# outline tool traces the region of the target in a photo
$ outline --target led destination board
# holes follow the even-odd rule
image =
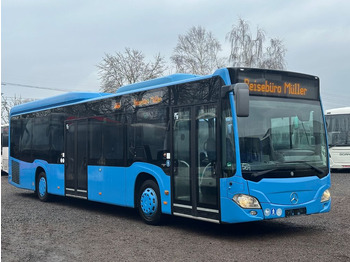
[[[275,82],[270,82],[267,80],[263,83],[262,84],[254,80],[251,82],[252,80],[248,78],[244,78],[244,82],[248,85],[250,92],[255,92],[266,93],[277,94],[290,95],[305,96],[307,95],[308,89],[307,87],[301,87],[301,83],[284,82],[283,85],[279,85],[274,83]]]
[[[231,80],[233,83],[242,82],[248,84],[250,95],[273,96],[295,98],[310,99],[319,99],[319,79],[314,76],[289,72],[259,69],[235,69],[230,70]]]

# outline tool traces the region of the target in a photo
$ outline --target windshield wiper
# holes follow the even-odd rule
[[[324,172],[323,170],[305,161],[288,161],[283,163],[302,163],[310,167],[315,170],[320,174],[323,174]]]
[[[250,175],[255,178],[259,177],[272,172],[277,170],[277,168],[273,168],[275,169],[270,169],[256,172],[254,172]]]

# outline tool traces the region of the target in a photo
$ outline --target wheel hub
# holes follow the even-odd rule
[[[141,208],[143,212],[146,216],[151,216],[156,212],[158,204],[157,196],[155,191],[151,188],[146,188],[148,189],[145,189],[141,196],[141,199],[140,204],[141,202]]]

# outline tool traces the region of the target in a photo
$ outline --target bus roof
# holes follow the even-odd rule
[[[252,68],[219,68],[212,75],[208,75],[180,74],[175,74],[163,77],[153,79],[141,82],[120,87],[115,93],[102,93],[80,92],[73,92],[64,94],[31,102],[19,105],[12,108],[10,113],[10,117],[16,115],[38,111],[83,102],[90,100],[96,100],[109,97],[122,95],[141,91],[145,91],[162,87],[200,80],[210,78],[214,76],[220,76],[224,81],[226,85],[230,85],[232,80],[230,76],[229,70],[241,71],[254,70],[258,72],[279,72],[275,70],[271,70]],[[306,77],[308,75],[293,73],[293,74]],[[281,71],[285,74],[292,74],[291,72]]]
[[[109,93],[101,93],[81,92],[72,92],[52,97],[46,98],[15,106],[11,109],[10,116],[41,110],[70,104],[87,100],[98,97],[109,95]]]
[[[120,87],[116,92],[117,94],[122,93],[130,91],[133,91],[141,89],[148,87],[162,85],[177,82],[184,80],[188,80],[192,78],[203,77],[199,75],[189,74],[183,74],[177,73],[179,74],[175,74],[163,77],[153,79],[141,82],[128,85]]]
[[[120,87],[115,94],[120,95],[136,92],[149,90],[167,86],[174,85],[200,80],[206,79],[210,78],[214,76],[221,76],[225,83],[227,85],[231,84],[229,74],[227,68],[221,68],[216,70],[213,74],[209,75],[204,75],[184,74],[178,73],[163,77],[148,80],[141,82]]]
[[[341,108],[337,108],[326,110],[326,115],[331,115],[346,114],[350,114],[350,107],[343,107]]]
[[[103,93],[81,92],[72,92],[27,103],[16,106],[11,109],[10,116],[18,115],[57,107],[64,106],[72,104],[84,102],[90,100],[97,100],[103,97],[111,97],[141,91],[145,91],[151,89],[167,86],[171,84],[173,85],[212,77],[212,76],[219,75],[223,78],[226,84],[230,84],[229,79],[228,72],[226,68],[215,70],[214,75],[205,75],[205,76],[190,74],[175,74],[163,77],[153,79],[141,82],[120,87],[116,93]]]

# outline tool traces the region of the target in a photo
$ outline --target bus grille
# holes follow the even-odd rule
[[[19,163],[17,162],[12,160],[12,182],[17,183],[15,184],[20,184],[20,174]]]

